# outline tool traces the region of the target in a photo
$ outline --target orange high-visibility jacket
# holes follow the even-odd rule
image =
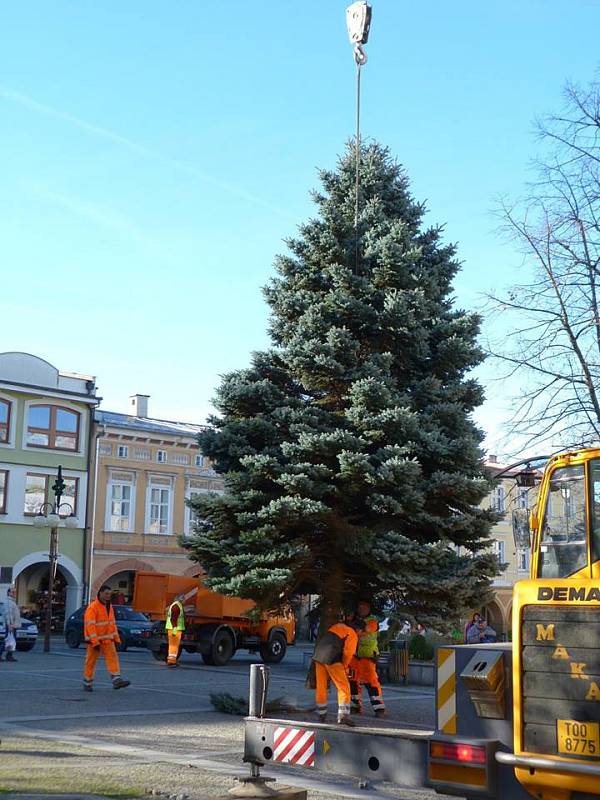
[[[112,605],[107,608],[100,600],[96,599],[88,605],[84,615],[84,639],[94,647],[103,641],[111,640],[118,644],[121,641],[119,637]]]
[[[329,628],[317,641],[315,647],[313,657],[315,662],[325,665],[331,665],[341,663],[346,669],[356,651],[358,639],[356,631],[343,623],[336,623]]]

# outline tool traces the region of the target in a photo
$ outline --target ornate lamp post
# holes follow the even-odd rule
[[[48,587],[48,599],[46,611],[46,619],[43,652],[50,652],[50,634],[52,614],[54,583],[59,555],[58,550],[58,529],[61,519],[61,511],[68,514],[65,520],[65,527],[74,528],[78,525],[73,508],[69,503],[61,503],[61,498],[65,489],[65,483],[62,476],[62,467],[58,465],[58,472],[56,480],[52,487],[54,494],[54,503],[47,502],[41,505],[34,519],[34,526],[50,527],[49,560]]]

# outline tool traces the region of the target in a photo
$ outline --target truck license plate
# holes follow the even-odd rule
[[[566,755],[572,755],[589,756],[597,758],[600,756],[600,723],[594,722],[581,722],[573,720],[557,720],[558,749],[559,753]]]

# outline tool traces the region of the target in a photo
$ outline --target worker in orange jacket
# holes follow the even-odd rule
[[[84,636],[87,646],[86,659],[85,657],[83,687],[84,691],[91,692],[97,661],[102,653],[108,671],[111,676],[114,689],[120,689],[130,685],[130,681],[121,678],[118,658],[115,645],[121,642],[118,632],[113,609],[110,602],[112,589],[106,585],[101,585],[97,595],[97,599],[90,603],[86,609],[84,616]]]
[[[377,618],[371,615],[371,607],[369,602],[364,600],[358,602],[354,620],[363,620],[364,628],[358,635],[358,644],[355,656],[352,660],[349,670],[351,693],[351,713],[362,713],[362,686],[364,685],[367,689],[372,708],[376,717],[384,717],[386,712],[381,686],[377,672],[377,662],[379,654],[378,639],[379,624]]]
[[[331,679],[338,691],[338,713],[337,720],[338,724],[354,725],[350,718],[351,691],[347,671],[358,646],[358,636],[355,628],[343,622],[338,622],[330,627],[324,635],[317,641],[313,657],[316,671],[316,699],[317,713],[321,721],[325,721],[327,714],[328,679]],[[357,622],[359,627],[365,623]]]

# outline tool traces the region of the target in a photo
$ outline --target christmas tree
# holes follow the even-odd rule
[[[455,247],[441,242],[441,228],[423,226],[424,207],[411,197],[405,173],[381,144],[362,145],[360,167],[359,225],[355,226],[355,144],[350,142],[335,171],[320,171],[322,190],[313,195],[319,214],[300,228],[298,237],[287,241],[289,252],[275,259],[276,275],[264,291],[270,310],[271,350],[254,353],[250,367],[224,375],[214,403],[220,415],[210,418],[211,428],[199,436],[200,447],[227,481],[224,496],[196,496],[192,502],[198,521],[187,544],[191,557],[207,569],[209,586],[222,593],[255,599],[261,609],[282,606],[296,593],[318,593],[328,617],[359,597],[387,598],[419,619],[441,628],[464,609],[484,602],[499,564],[490,551],[489,529],[497,517],[479,506],[491,486],[482,469],[481,435],[470,415],[483,399],[482,388],[467,373],[483,359],[477,343],[479,317],[454,307],[451,283],[459,268]]]

